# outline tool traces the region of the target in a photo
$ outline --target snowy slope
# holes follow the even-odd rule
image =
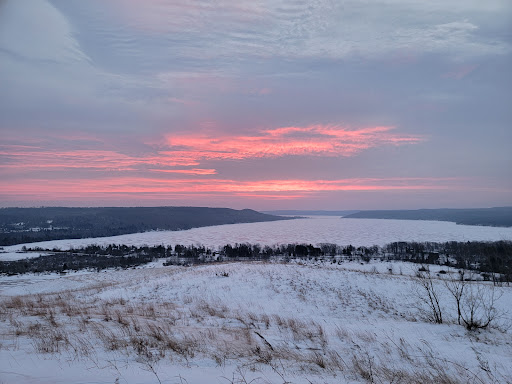
[[[510,314],[505,314],[495,324],[501,327],[470,332],[456,323],[456,308],[440,281],[434,282],[441,293],[445,324],[432,324],[425,319],[428,313],[419,299],[419,287],[413,276],[418,267],[410,264],[369,263],[322,264],[301,262],[284,264],[272,263],[247,263],[213,264],[194,267],[163,267],[156,263],[147,268],[66,275],[4,277],[0,282],[1,313],[0,330],[0,382],[7,383],[359,383],[371,382],[474,383],[512,382],[512,335],[504,326],[511,323]],[[510,287],[497,287],[495,293],[501,296],[496,305],[501,314],[512,307],[512,292]],[[493,286],[476,283],[488,290]]]

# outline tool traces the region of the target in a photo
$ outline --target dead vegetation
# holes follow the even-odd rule
[[[2,348],[13,348],[22,340],[27,341],[37,353],[59,356],[64,354],[73,360],[87,360],[99,365],[98,357],[106,353],[133,359],[160,380],[158,373],[159,364],[177,363],[189,366],[197,359],[210,360],[219,366],[234,365],[238,367],[228,382],[248,382],[245,369],[255,372],[270,370],[282,378],[283,383],[292,381],[288,376],[300,371],[304,375],[337,377],[348,382],[442,384],[467,383],[512,382],[512,379],[490,365],[481,354],[477,354],[480,370],[476,371],[463,364],[438,356],[430,343],[425,340],[419,345],[412,344],[400,337],[391,337],[383,341],[372,331],[355,331],[339,322],[332,324],[322,323],[317,319],[260,311],[254,308],[232,307],[222,300],[190,293],[184,294],[176,301],[165,299],[145,302],[120,296],[107,298],[86,294],[81,290],[68,290],[57,293],[15,296],[3,299],[0,303],[0,319],[2,323]],[[332,291],[329,300],[338,300],[328,305],[343,308],[347,306],[347,297],[352,295],[365,303],[368,310],[396,316],[398,312],[389,301],[370,290],[355,289],[351,291]],[[315,287],[316,282],[290,284],[274,281],[275,290],[291,289],[299,298]],[[462,322],[468,316],[465,307],[461,305]],[[231,279],[236,276],[232,271],[227,271]],[[475,291],[480,297],[484,297],[482,292]],[[381,278],[394,278],[387,274]]]

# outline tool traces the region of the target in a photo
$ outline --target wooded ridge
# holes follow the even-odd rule
[[[249,209],[237,210],[226,208],[188,207],[104,207],[84,208],[45,207],[41,208],[0,208],[0,246],[51,240],[111,236],[155,230],[184,230],[199,227],[227,224],[246,223],[281,220],[288,218],[265,214]]]
[[[512,227],[512,207],[496,207],[492,208],[462,209],[430,209],[408,210],[370,210],[357,212],[343,217],[345,218],[360,218],[383,219],[418,220],[451,221],[458,224],[508,227]]]

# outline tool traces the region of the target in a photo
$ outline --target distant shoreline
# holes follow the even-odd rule
[[[52,240],[73,239],[105,237],[159,230],[168,230],[175,231],[215,225],[249,223],[282,220],[288,220],[292,218],[265,214],[249,209],[237,210],[226,208],[188,207],[108,207],[86,208],[46,207],[42,208],[0,208],[0,246],[4,246]]]
[[[453,222],[457,224],[466,225],[500,227],[512,227],[512,207],[496,207],[492,208],[464,209],[430,209],[408,210],[382,210],[360,211],[342,217],[345,218],[386,219],[407,220],[418,220],[441,221]]]
[[[268,211],[259,211],[266,214],[274,215],[301,216],[344,216],[360,212],[359,210],[272,210]]]

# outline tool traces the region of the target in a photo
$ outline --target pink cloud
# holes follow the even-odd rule
[[[342,157],[353,156],[365,150],[376,147],[414,144],[424,140],[419,136],[402,135],[395,132],[393,127],[381,126],[351,129],[336,125],[313,125],[304,127],[293,126],[262,130],[252,135],[215,136],[204,134],[167,135],[164,147],[149,153],[129,154],[114,150],[63,149],[59,150],[46,149],[42,146],[0,145],[0,176],[5,177],[0,197],[7,201],[17,201],[24,199],[56,201],[60,200],[105,199],[115,195],[122,195],[141,200],[201,195],[205,198],[216,195],[264,199],[291,199],[317,194],[328,191],[367,191],[444,189],[451,188],[450,181],[438,179],[368,179],[309,180],[303,179],[284,180],[280,179],[243,181],[218,177],[216,169],[200,166],[206,160],[244,160],[282,157],[296,155],[307,156]],[[70,171],[77,169],[98,171],[93,178],[69,178]],[[41,170],[46,171],[46,179],[30,176]],[[57,139],[54,148],[60,145]]]
[[[83,150],[65,151],[38,149],[33,147],[14,146],[4,146],[0,148],[0,157],[4,160],[0,169],[4,169],[13,168],[22,170],[37,169],[71,169],[75,168],[103,170],[135,170],[143,166],[158,166],[165,167],[188,166],[195,166],[199,164],[194,158],[177,153],[168,152],[164,151],[153,154],[136,156],[129,155],[110,150]]]
[[[313,125],[305,127],[297,127],[293,126],[262,130],[252,135],[215,136],[206,134],[195,134],[167,135],[164,146],[153,144],[155,151],[133,155],[110,149],[101,150],[79,149],[72,150],[68,149],[56,150],[40,146],[18,145],[0,145],[0,174],[33,170],[62,171],[73,169],[80,169],[98,171],[119,172],[150,171],[156,173],[178,174],[196,176],[217,175],[217,170],[199,166],[206,160],[246,160],[262,158],[273,158],[297,155],[305,156],[342,157],[353,156],[365,150],[382,146],[416,144],[424,139],[419,136],[401,135],[394,132],[394,127],[380,126],[356,129],[350,129],[335,125]],[[53,147],[67,146],[67,137],[62,137],[55,140]],[[209,131],[214,122],[204,121],[205,130]]]
[[[119,177],[89,180],[77,179],[55,180],[50,183],[46,180],[32,179],[5,185],[0,195],[9,199],[34,199],[43,198],[47,200],[105,198],[109,196],[121,194],[143,200],[147,198],[153,199],[157,197],[189,196],[200,195],[205,197],[219,194],[235,196],[242,196],[263,199],[291,199],[331,191],[355,191],[426,190],[449,190],[458,188],[459,180],[447,178],[381,178],[361,178],[330,180],[271,180],[241,181],[226,179],[164,179],[144,177]]]
[[[195,168],[193,169],[150,169],[151,172],[156,172],[180,174],[199,175],[213,175],[218,173],[215,169],[197,169]]]
[[[421,136],[402,135],[392,132],[395,127],[385,127],[381,126],[357,129],[349,129],[335,125],[314,125],[305,127],[284,127],[260,131],[257,135],[223,136],[217,137],[201,134],[177,135],[167,135],[167,142],[173,152],[185,157],[196,158],[198,162],[202,159],[235,159],[268,158],[295,155],[322,156],[335,157],[352,156],[371,148],[387,145],[395,145],[415,144],[424,140]]]

